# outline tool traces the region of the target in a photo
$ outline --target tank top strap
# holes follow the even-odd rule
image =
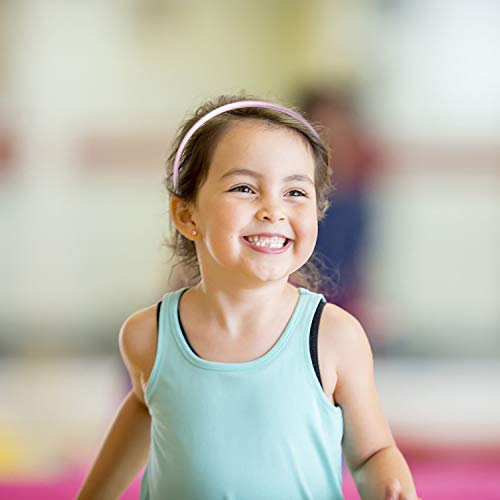
[[[314,292],[304,287],[300,287],[300,291],[302,296],[303,301],[302,312],[298,321],[297,327],[298,333],[302,338],[302,345],[304,342],[304,337],[306,337],[307,344],[309,344],[311,334],[317,331],[322,308],[322,307],[318,307],[321,302],[323,307],[326,303],[326,297],[321,293]]]
[[[163,295],[162,300],[157,303],[156,313],[157,321],[157,343],[154,363],[144,392],[145,400],[149,407],[151,406],[151,400],[161,374],[165,372],[164,364],[168,355],[167,354],[172,348],[172,342],[173,342],[171,330],[172,330],[170,318],[169,317],[176,306],[180,294],[189,288],[185,287],[178,290],[168,292]]]
[[[321,314],[322,306],[326,303],[326,299],[323,294],[314,292],[304,287],[300,287],[301,297],[302,303],[301,312],[297,320],[291,340],[289,350],[293,351],[294,363],[309,365],[319,378],[319,371],[317,367],[317,340],[318,326]]]

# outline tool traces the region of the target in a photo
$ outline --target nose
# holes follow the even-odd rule
[[[282,221],[286,220],[286,215],[279,204],[270,201],[265,203],[259,209],[256,215],[259,220],[268,220],[272,222],[278,221]]]

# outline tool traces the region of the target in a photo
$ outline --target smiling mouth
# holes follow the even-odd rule
[[[259,247],[265,248],[278,249],[285,247],[291,239],[280,237],[261,238],[254,236],[243,236],[244,239],[252,245]]]

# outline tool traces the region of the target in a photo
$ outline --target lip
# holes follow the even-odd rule
[[[288,242],[281,248],[269,248],[257,246],[248,241],[242,236],[240,239],[248,246],[254,250],[262,253],[271,254],[279,254],[283,253],[290,247],[293,242],[293,240],[287,238]],[[269,234],[267,233],[259,233],[259,235],[266,236]],[[282,236],[277,234],[271,236]],[[283,236],[282,237],[286,238],[287,237]]]

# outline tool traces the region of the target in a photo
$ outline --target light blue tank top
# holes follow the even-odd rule
[[[309,334],[316,307],[325,296],[301,287],[299,299],[283,333],[271,349],[258,359],[240,363],[224,363],[202,359],[191,350],[182,332],[178,314],[178,302],[186,287],[164,295],[159,318],[157,353],[145,394],[145,399],[151,415],[151,442],[148,461],[141,483],[140,500],[293,500],[297,499],[328,500],[342,499],[342,455],[343,417],[341,408],[332,404],[325,395],[314,370],[309,351]]]

